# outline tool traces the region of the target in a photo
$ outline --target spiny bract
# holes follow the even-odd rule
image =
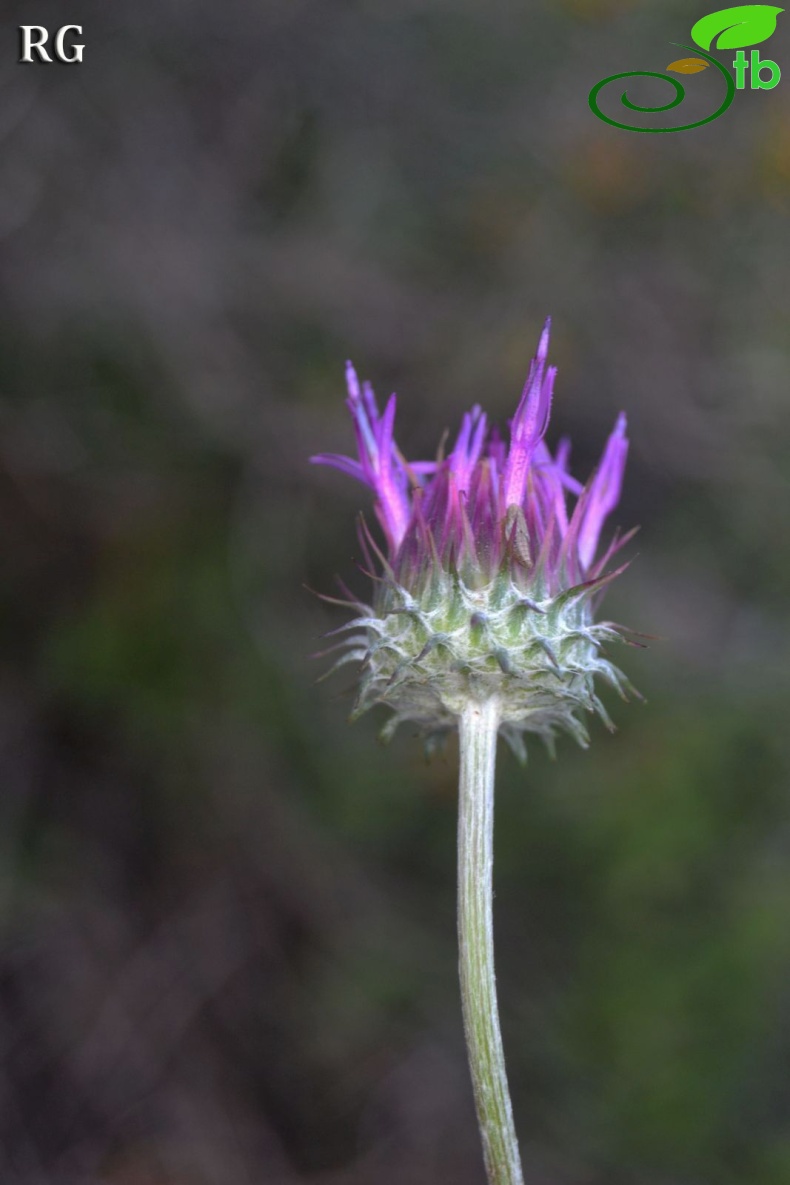
[[[348,400],[357,438],[359,460],[324,453],[310,460],[336,467],[374,489],[376,511],[387,541],[386,555],[362,523],[360,536],[369,568],[379,567],[373,604],[348,600],[357,616],[335,633],[349,635],[338,645],[343,652],[332,669],[355,660],[361,664],[360,686],[353,717],[379,703],[394,711],[383,732],[388,738],[402,721],[415,722],[431,741],[456,726],[458,716],[469,700],[498,699],[502,733],[520,757],[525,755],[523,732],[538,732],[552,749],[556,732],[566,730],[585,746],[589,738],[579,711],[594,711],[613,727],[593,685],[598,675],[625,697],[631,685],[603,653],[604,643],[619,639],[623,627],[594,620],[594,608],[603,589],[623,568],[606,573],[607,563],[631,535],[615,539],[598,559],[596,555],[604,521],[619,499],[628,446],[625,416],[620,414],[595,474],[584,487],[568,473],[569,442],[562,441],[553,457],[543,440],[548,422],[556,367],[546,367],[550,322],[546,323],[505,445],[478,405],[465,417],[451,454],[431,462],[406,462],[394,442],[395,395],[380,416],[370,384],[361,387],[351,363],[347,364]],[[569,515],[568,496],[577,499]]]

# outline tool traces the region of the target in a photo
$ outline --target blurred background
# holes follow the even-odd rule
[[[496,909],[500,1006],[526,1177],[532,1185],[781,1185],[790,1181],[790,414],[790,16],[762,50],[789,74],[774,91],[743,91],[723,119],[681,136],[634,136],[596,121],[586,106],[590,86],[620,69],[664,69],[705,7],[673,2],[449,0],[140,0],[134,5],[18,0],[7,5],[0,59],[0,529],[2,533],[0,712],[0,1182],[13,1185],[483,1185],[462,1036],[454,932],[456,748],[428,762],[407,729],[384,750],[372,716],[348,728],[350,674],[316,687],[318,636],[345,620],[304,588],[333,593],[336,573],[364,594],[353,520],[368,491],[305,460],[316,450],[350,451],[342,366],[350,356],[382,395],[398,390],[401,447],[425,457],[475,400],[503,424],[512,413],[545,314],[554,316],[553,358],[560,369],[550,440],[572,435],[574,473],[588,476],[619,409],[627,409],[633,443],[625,491],[612,523],[642,526],[606,614],[662,639],[617,657],[648,705],[606,701],[620,729],[613,737],[597,724],[588,753],[563,742],[554,764],[535,742],[525,770],[502,747],[498,787]],[[18,65],[18,24],[83,23],[84,63]]]

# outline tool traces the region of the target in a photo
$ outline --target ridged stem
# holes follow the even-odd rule
[[[496,997],[493,940],[492,893],[495,756],[500,712],[497,699],[468,703],[459,718],[460,770],[458,836],[458,907],[459,969],[465,1034],[476,1109],[489,1185],[524,1185],[507,1081]]]

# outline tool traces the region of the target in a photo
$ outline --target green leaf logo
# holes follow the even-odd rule
[[[738,6],[718,11],[702,18],[693,25],[691,35],[695,43],[705,50],[709,50],[718,34],[715,49],[737,49],[758,44],[766,40],[774,33],[778,14],[785,10],[774,6],[758,4]]]

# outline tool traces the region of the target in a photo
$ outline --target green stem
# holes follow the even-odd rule
[[[460,768],[458,840],[458,908],[459,968],[465,1033],[477,1115],[489,1185],[524,1185],[507,1081],[496,997],[493,943],[492,894],[495,749],[500,715],[498,700],[468,703],[459,718]]]

